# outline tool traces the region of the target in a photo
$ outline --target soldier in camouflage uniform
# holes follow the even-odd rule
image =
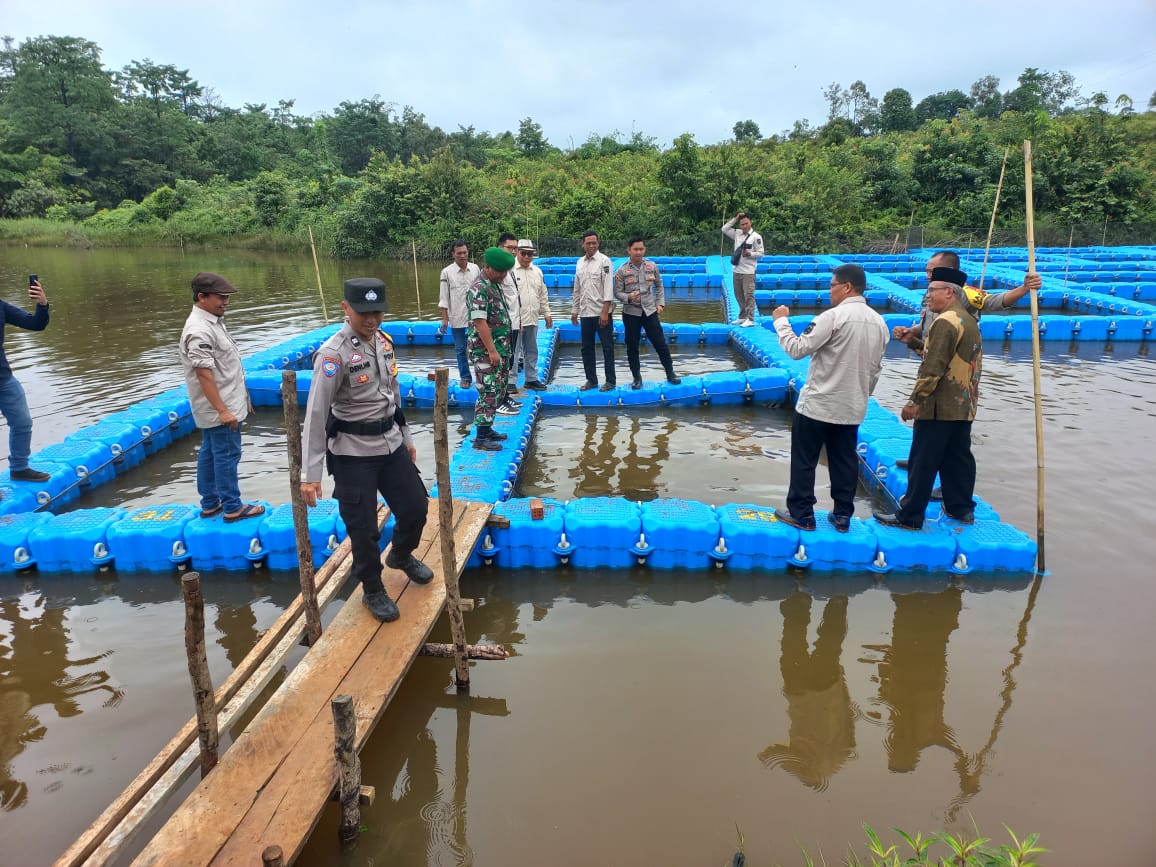
[[[498,406],[504,396],[511,359],[510,333],[511,329],[510,312],[503,297],[502,285],[507,273],[514,267],[515,259],[511,253],[496,247],[486,249],[483,257],[484,263],[481,274],[474,282],[467,295],[467,305],[470,322],[467,340],[467,350],[474,368],[479,395],[475,409],[476,430],[473,447],[482,450],[497,451],[506,435],[495,432],[493,425]]]

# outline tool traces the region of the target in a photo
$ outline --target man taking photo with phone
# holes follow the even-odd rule
[[[28,294],[35,307],[32,313],[0,300],[0,410],[9,425],[9,474],[12,480],[21,481],[41,482],[49,479],[49,474],[29,467],[33,423],[25,393],[19,381],[15,378],[4,350],[4,325],[9,324],[32,331],[42,331],[47,327],[49,320],[49,305],[43,288],[36,275],[30,275]]]

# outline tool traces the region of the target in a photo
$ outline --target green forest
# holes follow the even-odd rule
[[[484,245],[504,230],[539,238],[542,253],[576,254],[580,233],[593,227],[611,246],[632,235],[647,237],[654,253],[718,252],[720,223],[741,208],[750,212],[771,253],[886,250],[913,245],[984,244],[1005,154],[1009,149],[997,223],[996,243],[1024,244],[1024,139],[1032,140],[1036,243],[1156,243],[1156,93],[1141,111],[1128,95],[1082,94],[1071,73],[1027,68],[1010,87],[993,76],[918,100],[901,87],[874,98],[862,81],[824,88],[829,115],[818,127],[802,119],[783,132],[765,136],[753,120],[736,120],[731,140],[706,144],[682,134],[665,150],[646,134],[592,133],[580,147],[560,150],[530,116],[514,131],[443,130],[428,123],[420,110],[377,98],[342,102],[328,114],[297,116],[293,100],[229,108],[185,70],[143,58],[115,71],[103,67],[100,47],[81,37],[45,36],[20,42],[5,37],[0,55],[0,241],[79,245],[231,244],[270,249],[307,249],[311,227],[320,252],[339,257],[409,256],[412,243],[424,258],[442,258],[453,237]]]

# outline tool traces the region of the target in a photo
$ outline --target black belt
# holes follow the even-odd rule
[[[357,435],[381,435],[392,429],[395,424],[395,418],[392,416],[385,418],[366,421],[349,421],[340,419],[331,414],[326,425],[327,433],[331,436],[338,432]]]

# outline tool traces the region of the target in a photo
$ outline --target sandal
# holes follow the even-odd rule
[[[223,517],[224,522],[231,523],[264,514],[265,510],[265,506],[258,504],[245,504],[239,512],[231,514],[225,514]]]
[[[202,509],[199,517],[207,519],[211,518],[222,512],[223,508],[223,504],[219,504],[215,507],[207,510]]]

